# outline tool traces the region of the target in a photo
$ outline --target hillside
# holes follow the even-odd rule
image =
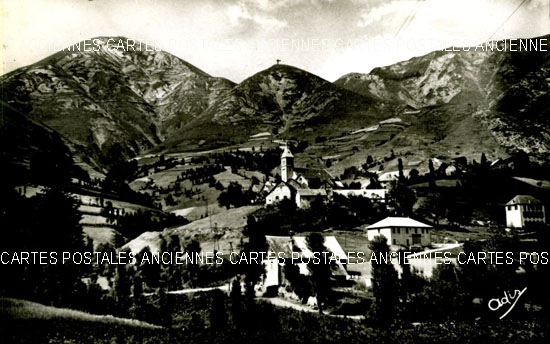
[[[267,132],[283,138],[297,138],[301,140],[312,140],[317,136],[337,130],[353,129],[357,126],[375,123],[385,106],[368,95],[362,96],[339,87],[315,75],[291,66],[279,64],[260,72],[245,80],[220,97],[200,115],[183,128],[165,147],[175,150],[195,145],[212,146],[242,142],[252,135]]]
[[[403,115],[413,115],[412,127],[425,128],[435,122],[431,132],[411,130],[420,135],[428,134],[439,137],[432,146],[439,154],[446,151],[448,144],[463,147],[466,141],[475,142],[477,152],[485,151],[501,157],[504,150],[509,153],[521,150],[532,155],[540,161],[547,161],[550,150],[548,133],[550,128],[549,114],[550,92],[550,54],[546,52],[517,52],[477,49],[472,48],[468,51],[437,51],[389,66],[376,68],[367,74],[352,73],[339,78],[335,84],[361,94],[372,94],[381,99],[398,103],[409,107]],[[501,41],[497,49],[504,50]],[[467,129],[456,132],[453,128]],[[398,148],[404,145],[394,145]]]
[[[10,179],[10,182],[16,183],[28,176],[28,172],[32,158],[38,156],[46,156],[58,158],[70,156],[75,147],[69,144],[58,132],[44,124],[27,117],[22,113],[16,109],[2,101],[1,102],[2,110],[0,138],[0,157],[4,170]],[[84,146],[82,151],[85,151]]]
[[[11,106],[32,119],[47,124],[74,144],[83,146],[90,150],[85,154],[105,164],[131,157],[160,143],[169,135],[203,110],[221,93],[234,84],[225,79],[214,78],[173,55],[152,49],[130,50],[117,42],[128,42],[124,37],[99,37],[79,43],[32,65],[14,71],[2,77],[2,97]]]
[[[550,87],[549,53],[544,52],[474,51],[437,51],[389,66],[376,68],[369,74],[348,73],[333,84],[306,71],[288,65],[276,64],[236,84],[222,78],[213,77],[171,54],[153,49],[132,51],[115,43],[129,41],[123,37],[89,39],[101,48],[96,51],[62,51],[32,65],[12,72],[2,77],[4,107],[56,132],[77,159],[99,171],[129,157],[163,153],[203,152],[216,148],[255,148],[278,144],[282,140],[304,141],[308,147],[296,155],[297,166],[325,168],[337,176],[350,166],[361,166],[370,154],[375,159],[372,168],[382,171],[395,170],[400,156],[408,169],[426,170],[428,159],[438,158],[445,161],[464,156],[470,161],[485,153],[490,160],[509,157],[523,150],[538,162],[547,162],[550,151]]]
[[[135,340],[146,341],[158,341],[166,336],[162,327],[133,319],[120,318],[109,315],[95,315],[80,311],[70,309],[47,306],[30,301],[7,298],[2,298],[0,302],[2,306],[0,311],[3,327],[0,338],[2,342],[22,343],[41,342],[45,341],[52,342],[89,343],[108,343],[112,342],[125,343],[131,343]],[[75,332],[75,328],[80,329]]]

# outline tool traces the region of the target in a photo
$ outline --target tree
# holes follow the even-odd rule
[[[56,187],[61,187],[71,182],[71,173],[74,169],[73,160],[70,154],[62,143],[54,142],[52,147],[36,152],[31,156],[30,163],[30,171],[31,179],[35,184],[46,185]]]
[[[418,180],[419,176],[420,175],[418,170],[414,168],[410,170],[409,175],[409,184],[413,184]]]
[[[330,253],[324,245],[324,237],[319,232],[312,232],[307,236],[306,240],[308,247],[315,257],[316,256],[320,257],[319,261],[315,264],[315,260],[311,260],[308,264],[308,268],[311,274],[312,285],[316,296],[318,309],[320,313],[323,313],[323,307],[331,299],[331,287],[332,267],[330,261],[327,261]]]
[[[169,193],[165,200],[167,206],[174,206],[178,204],[178,203],[174,198],[171,193]]]
[[[214,290],[212,293],[212,298],[210,312],[210,330],[213,332],[218,332],[222,330],[226,327],[228,318],[225,303],[223,292],[219,290]]]
[[[432,219],[436,225],[439,225],[439,220],[447,215],[447,201],[441,194],[436,192],[437,193],[433,193],[428,197],[424,197],[419,203],[418,212],[421,216]]]
[[[488,162],[486,156],[484,152],[483,152],[481,156],[480,164],[483,166],[486,166]]]
[[[244,270],[245,302],[249,308],[254,302],[255,294],[255,290],[254,288],[257,283],[265,273],[265,268],[262,262],[258,262],[254,261],[249,264],[244,264],[242,267]],[[242,233],[248,234],[249,240],[248,242],[242,245],[242,252],[248,255],[251,252],[267,252],[268,246],[265,236],[261,231],[248,229],[249,225],[248,223]],[[251,225],[255,221],[249,219]]]
[[[200,266],[195,258],[200,254],[201,250],[200,243],[196,240],[192,240],[186,244],[185,249],[185,253],[189,256],[193,258],[192,263],[186,265],[187,267],[187,278],[190,284],[193,286],[197,285],[199,278]]]
[[[1,224],[7,233],[6,242],[3,246],[3,250],[16,251],[82,252],[86,250],[82,229],[80,223],[81,215],[77,210],[79,205],[77,200],[59,188],[47,188],[42,192],[30,199],[8,192],[2,194]],[[85,296],[87,287],[82,283],[82,275],[89,270],[90,266],[79,265],[68,262],[64,264],[40,265],[32,265],[13,276],[14,281],[19,276],[21,281],[14,284],[13,290],[18,296],[46,303],[52,303],[58,306],[66,306],[79,308],[86,305]]]
[[[434,320],[455,319],[463,315],[466,304],[466,299],[462,289],[460,286],[461,284],[457,270],[454,264],[441,264],[434,269],[430,285],[428,289],[428,297],[431,301],[432,308],[429,314]]]
[[[242,297],[241,282],[239,277],[237,276],[231,284],[230,298],[231,302],[231,310],[232,320],[236,327],[240,327],[244,319],[242,319],[243,315]]]
[[[392,264],[381,261],[378,257],[387,255],[390,251],[389,247],[387,244],[387,238],[382,235],[375,237],[373,241],[369,242],[369,247],[372,252],[378,259],[372,261],[372,283],[375,300],[373,310],[376,321],[381,327],[392,323],[396,316],[399,296],[398,277],[397,272]]]
[[[132,299],[133,303],[130,309],[130,314],[133,318],[140,319],[145,319],[145,311],[146,303],[145,298],[143,295],[143,282],[140,273],[137,273],[134,277],[132,289]]]
[[[369,181],[370,181],[368,186],[366,187],[369,189],[378,189],[382,188],[381,184],[379,181],[379,177],[377,173],[374,173],[370,175]]]
[[[436,179],[435,172],[435,171],[433,163],[431,159],[430,158],[428,163],[429,167],[429,177],[428,175],[429,183],[429,187],[432,189],[436,188],[435,177]]]
[[[158,314],[157,321],[163,326],[168,327],[172,327],[172,309],[171,304],[165,291],[164,288],[160,287],[157,292],[158,302]]]
[[[122,264],[116,266],[116,272],[113,291],[115,300],[119,315],[123,316],[127,316],[131,303],[130,304],[131,287],[131,280],[129,275],[129,271],[126,265]]]
[[[403,168],[403,162],[401,158],[398,158],[398,180],[400,183],[404,183],[405,180]]]
[[[239,207],[247,204],[248,200],[247,196],[243,191],[241,185],[235,182],[231,182],[228,186],[226,190],[221,193],[218,198],[218,202],[220,206],[226,207],[228,210],[232,206]]]
[[[412,209],[416,201],[416,196],[413,190],[409,189],[405,184],[397,181],[390,184],[390,189],[388,193],[390,201],[396,212],[400,216],[407,216],[412,213]]]
[[[145,257],[146,259],[140,267],[141,273],[140,278],[148,287],[155,288],[159,286],[160,272],[160,265],[153,261],[152,260],[152,254],[150,250],[149,246],[145,246],[136,256],[137,262],[141,263]]]
[[[366,164],[370,166],[374,161],[372,156],[370,155],[369,154],[366,160]]]
[[[309,297],[313,295],[313,287],[311,282],[309,278],[305,275],[300,272],[299,266],[287,260],[284,267],[284,273],[285,277],[288,281],[292,290],[301,301],[302,303],[306,303]]]

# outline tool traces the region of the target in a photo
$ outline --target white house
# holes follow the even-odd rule
[[[369,241],[373,240],[376,237],[382,235],[387,238],[387,244],[390,245],[408,247],[418,246],[423,247],[431,245],[431,226],[407,217],[388,217],[380,221],[367,227],[367,237]]]
[[[506,224],[507,228],[524,228],[534,224],[545,224],[546,220],[545,207],[539,200],[529,195],[517,195],[505,205],[506,215]]]
[[[296,189],[288,183],[284,182],[280,182],[279,184],[272,189],[266,197],[266,205],[270,205],[278,202],[284,199],[295,200],[296,198]]]

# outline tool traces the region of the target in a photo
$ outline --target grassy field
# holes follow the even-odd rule
[[[211,252],[215,249],[224,252],[229,252],[231,245],[235,250],[243,238],[242,229],[246,226],[247,220],[247,216],[257,210],[260,206],[244,206],[246,207],[233,208],[221,213],[192,222],[183,226],[166,229],[163,233],[159,232],[146,232],[129,242],[124,246],[129,248],[134,252],[139,252],[143,247],[148,246],[154,251],[158,250],[160,244],[161,234],[168,236],[175,235],[180,237],[181,242],[187,242],[191,240],[198,240],[201,244],[202,252]]]
[[[7,298],[0,298],[2,329],[0,342],[5,343],[139,343],[154,343],[166,336],[166,331],[161,327],[135,320],[102,315],[95,315],[70,309],[52,307],[29,301]]]

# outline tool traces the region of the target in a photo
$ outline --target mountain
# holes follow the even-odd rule
[[[32,65],[12,72],[2,77],[2,97],[9,105],[29,118],[43,123],[57,131],[71,143],[89,148],[85,155],[104,165],[126,159],[157,145],[210,105],[222,92],[233,87],[233,83],[223,78],[215,78],[171,54],[148,47],[130,49],[127,43],[131,42],[140,47],[141,43],[121,37],[99,37],[81,42]]]
[[[367,74],[352,73],[339,78],[335,84],[360,94],[374,95],[381,100],[394,102],[409,107],[402,115],[409,118],[413,124],[409,132],[420,132],[430,126],[435,130],[432,135],[436,141],[449,140],[449,136],[465,135],[465,139],[476,143],[478,153],[485,149],[498,151],[503,149],[509,152],[521,150],[533,155],[540,160],[547,160],[550,149],[550,53],[541,51],[512,51],[503,48],[503,42],[499,42],[498,48],[481,50],[480,46],[458,51],[437,51],[389,66],[376,68]],[[451,129],[463,128],[458,135]],[[550,39],[550,35],[541,38]]]
[[[550,149],[550,57],[548,52],[511,52],[507,49],[456,51],[437,51],[389,66],[376,68],[367,74],[350,73],[332,83],[308,72],[288,65],[277,64],[250,77],[238,84],[212,76],[171,54],[155,49],[129,49],[128,42],[137,43],[122,37],[100,37],[82,42],[32,65],[12,72],[1,78],[2,98],[6,108],[29,120],[27,127],[37,125],[57,134],[69,149],[92,166],[102,168],[145,152],[178,152],[258,143],[250,138],[258,133],[273,139],[296,139],[310,142],[309,148],[296,158],[319,167],[328,166],[331,173],[341,173],[347,166],[360,166],[370,154],[379,162],[378,170],[396,170],[397,157],[403,157],[407,168],[425,165],[430,158],[449,159],[460,156],[478,160],[482,152],[493,159],[524,151],[539,161],[548,161]],[[83,50],[86,44],[94,49]]]
[[[27,173],[30,167],[30,163],[32,158],[39,155],[46,156],[52,156],[48,152],[55,151],[57,156],[70,156],[70,150],[59,134],[54,130],[41,123],[34,121],[2,101],[1,103],[2,109],[0,137],[0,159],[6,179],[8,183],[15,183],[21,181]]]
[[[167,147],[195,145],[200,142],[206,142],[215,145],[244,142],[251,135],[263,132],[271,132],[282,138],[298,137],[304,141],[334,130],[344,130],[354,128],[359,125],[368,125],[376,122],[383,104],[367,95],[360,95],[337,86],[317,76],[303,70],[287,65],[277,64],[248,78],[229,91],[223,94],[199,116],[193,119],[174,139],[168,142]]]

